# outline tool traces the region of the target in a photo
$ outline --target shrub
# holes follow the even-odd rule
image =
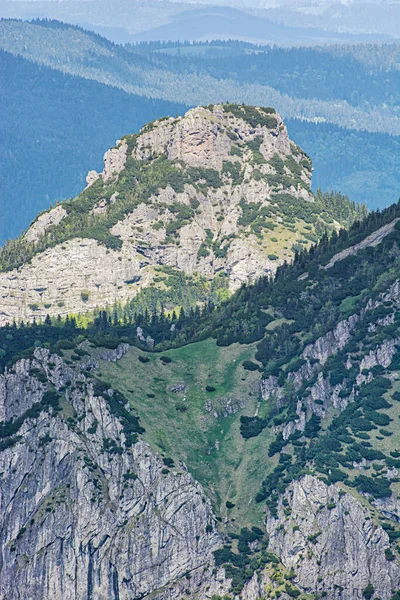
[[[363,596],[366,600],[370,600],[374,594],[375,590],[372,584],[370,582],[363,591]]]
[[[364,475],[358,475],[354,480],[355,487],[361,492],[370,494],[376,498],[382,498],[391,496],[390,482],[388,480],[378,477],[373,479],[368,477]]]
[[[299,597],[301,593],[298,589],[293,587],[287,583],[285,585],[285,590],[288,595],[293,598],[297,598]]]
[[[210,252],[206,245],[203,243],[202,243],[198,251],[197,255],[197,259],[204,258],[208,257],[210,254]]]
[[[241,416],[240,419],[240,433],[244,439],[248,439],[252,437],[257,437],[263,430],[267,425],[266,421],[256,416],[255,417]]]
[[[376,411],[365,411],[365,416],[367,420],[371,421],[380,426],[388,426],[392,419],[387,415]]]
[[[394,561],[395,557],[395,555],[394,554],[390,548],[386,548],[385,551],[385,559],[388,561]]]
[[[272,115],[275,113],[274,109],[268,107],[262,108],[227,103],[224,107],[224,110],[231,113],[238,118],[242,119],[252,127],[262,126],[269,128],[275,128],[277,125],[277,119]]]
[[[149,357],[143,356],[144,355],[139,355],[138,358],[140,362],[144,363],[148,363],[150,361]]]
[[[275,441],[271,442],[268,452],[268,456],[272,457],[275,453],[281,452],[286,443],[283,438],[282,433],[279,433],[276,438]]]
[[[255,371],[259,369],[259,366],[255,363],[254,362],[249,360],[246,360],[242,362],[244,369],[251,371]]]
[[[164,355],[160,357],[160,359],[164,364],[168,364],[172,362],[172,359],[168,356],[167,356]]]

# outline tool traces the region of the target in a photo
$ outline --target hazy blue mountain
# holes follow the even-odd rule
[[[94,0],[90,1],[72,0],[65,2],[0,0],[0,16],[25,19],[40,18],[50,18],[86,27],[118,43],[125,43],[134,40],[169,40],[234,39],[282,45],[307,45],[341,43],[357,43],[365,41],[377,42],[388,40],[397,33],[386,35],[384,29],[373,30],[373,35],[368,28],[358,30],[354,33],[350,30],[342,31],[332,18],[329,27],[323,22],[315,21],[313,14],[308,15],[306,11],[299,13],[286,6],[280,7],[276,10],[259,10],[254,13],[258,3],[237,2],[233,1],[204,3],[174,2],[163,0],[142,2],[138,0]]]
[[[291,137],[312,157],[313,165],[313,188],[332,189],[344,193],[357,202],[364,202],[371,208],[383,208],[400,199],[400,137],[381,133],[371,133],[346,129],[327,123],[312,123],[289,118],[286,123]]]
[[[363,34],[356,35],[313,28],[289,26],[255,16],[234,8],[224,7],[207,6],[193,10],[181,12],[173,16],[170,22],[155,28],[150,28],[134,35],[135,41],[170,40],[192,40],[235,39],[255,42],[276,44],[284,46],[311,45],[323,43],[340,43],[376,41],[388,41],[391,36]]]
[[[0,179],[0,242],[16,236],[27,226],[37,213],[56,201],[75,195],[82,189],[87,172],[93,168],[101,168],[103,154],[122,134],[135,132],[148,121],[165,114],[175,114],[186,110],[182,105],[136,96],[96,82],[64,74],[1,51],[0,56],[0,80],[6,84],[0,86]]]
[[[400,30],[400,4],[389,0],[367,1],[362,0],[350,2],[320,2],[313,5],[306,2],[293,5],[290,1],[276,7],[261,11],[262,15],[278,22],[296,26],[318,27],[324,29],[333,29],[338,31],[359,33],[364,32],[389,34],[398,38]]]

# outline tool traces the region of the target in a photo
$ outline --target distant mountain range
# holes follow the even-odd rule
[[[389,41],[391,36],[379,34],[359,34],[343,33],[313,28],[290,26],[254,15],[248,14],[238,9],[227,7],[214,7],[210,6],[181,12],[174,16],[169,23],[137,33],[132,36],[134,41],[172,40],[189,41],[224,39],[250,41],[254,43],[275,44],[285,46],[291,46],[344,43],[378,42]]]
[[[8,0],[0,0],[0,16],[26,19],[39,18],[50,18],[76,24],[91,29],[117,43],[154,40],[195,40],[232,39],[250,41],[254,43],[268,43],[289,46],[344,43],[377,42],[387,41],[396,36],[396,32],[388,34],[385,29],[375,29],[345,30],[332,20],[326,25],[325,21],[315,21],[315,15],[301,9],[294,11],[285,6],[277,9],[257,9],[257,3],[232,6],[227,2],[222,6],[215,6],[216,2],[211,2],[207,5],[200,3],[169,2],[164,0],[144,2],[137,0],[94,0],[90,2],[79,0],[70,0],[63,2]]]

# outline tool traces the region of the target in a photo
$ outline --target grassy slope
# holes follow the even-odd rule
[[[266,417],[269,410],[269,404],[260,400],[258,389],[259,372],[245,371],[241,361],[254,358],[255,345],[243,345],[235,344],[229,347],[218,347],[214,340],[209,339],[177,349],[167,351],[162,354],[146,353],[133,348],[117,363],[101,362],[101,378],[124,393],[138,413],[146,432],[143,437],[154,448],[165,456],[184,461],[195,478],[202,483],[213,503],[217,513],[227,522],[242,527],[261,523],[263,518],[263,505],[255,503],[254,499],[266,474],[276,465],[277,457],[268,458],[268,448],[275,435],[269,427],[257,437],[246,440],[240,435],[240,415]],[[392,408],[379,411],[389,415],[393,421],[383,429],[393,433],[390,437],[381,436],[379,428],[369,433],[372,447],[387,453],[400,449],[400,403],[391,399],[392,392],[400,390],[399,377],[390,392],[384,396],[392,403]],[[246,406],[233,415],[217,418],[205,409],[205,403],[226,396],[246,402]],[[168,390],[169,386],[185,381],[187,388],[183,393],[173,393]],[[366,471],[344,469],[351,477],[363,472],[370,476],[378,472],[373,466]],[[346,490],[365,505],[371,507],[365,498],[354,489],[344,486]],[[329,416],[322,421],[324,430],[331,421],[333,412],[329,410]],[[400,484],[394,483],[392,487],[394,496],[400,496]],[[167,356],[173,360],[170,364],[163,364],[159,356]],[[237,505],[228,511],[225,504],[227,499]],[[139,355],[149,357],[149,363],[143,363],[138,359]],[[206,391],[206,385],[214,386],[217,390],[211,393]],[[373,461],[375,466],[383,465],[382,461]],[[184,411],[178,409],[183,406],[188,408]],[[154,398],[147,395],[154,394]]]
[[[144,438],[154,448],[177,461],[182,459],[193,474],[205,487],[218,513],[223,517],[233,518],[241,525],[253,525],[262,519],[262,506],[255,503],[254,498],[260,486],[260,480],[275,461],[267,456],[267,448],[273,437],[272,431],[265,430],[256,438],[244,440],[240,434],[240,414],[252,416],[259,410],[260,417],[268,408],[266,404],[259,405],[258,380],[261,374],[247,371],[241,365],[242,361],[253,357],[255,346],[235,345],[225,348],[218,347],[214,340],[207,340],[163,353],[172,359],[171,363],[164,365],[160,359],[160,354],[147,354],[150,361],[142,364],[137,357],[145,354],[134,348],[117,363],[101,362],[101,377],[125,394],[140,415],[141,423],[147,429]],[[246,406],[234,415],[217,418],[205,409],[205,403],[226,396],[245,402]],[[185,381],[187,388],[184,393],[170,393],[168,386]],[[237,506],[228,511],[225,504],[228,499]],[[217,390],[211,393],[206,391],[206,385],[214,386]],[[147,394],[154,394],[155,398],[149,398]],[[187,410],[182,412],[181,406],[186,406]]]

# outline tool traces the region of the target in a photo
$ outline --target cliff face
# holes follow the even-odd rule
[[[360,600],[364,597],[363,592],[368,585],[372,585],[378,598],[391,598],[392,590],[398,589],[400,582],[400,567],[397,561],[388,560],[385,553],[390,547],[389,536],[373,518],[370,511],[349,494],[339,490],[337,486],[328,486],[317,478],[307,475],[289,487],[279,504],[277,517],[268,519],[267,526],[270,537],[270,550],[277,554],[288,569],[293,568],[295,573],[294,581],[305,592],[325,592],[328,598],[340,598]]]
[[[0,432],[2,436],[0,458],[0,599],[9,600],[24,597],[34,600],[52,599],[71,600],[143,598],[151,592],[156,598],[178,598],[186,593],[203,595],[205,583],[217,592],[226,589],[211,572],[213,565],[212,551],[222,544],[210,504],[201,487],[181,464],[174,466],[160,458],[143,442],[132,443],[126,424],[124,401],[113,390],[102,389],[102,396],[93,389],[93,380],[78,369],[70,369],[60,357],[45,350],[36,350],[34,358],[18,362],[0,378]],[[4,425],[12,416],[17,426],[6,434]],[[90,359],[84,366],[91,369]]]
[[[77,199],[62,204],[38,217],[17,245],[18,249],[4,252],[0,262],[7,272],[0,273],[0,326],[13,320],[41,318],[47,314],[54,315],[89,311],[118,300],[124,302],[152,283],[157,287],[158,275],[166,269],[175,269],[190,277],[202,277],[209,282],[217,275],[222,277],[231,291],[263,274],[273,272],[279,264],[293,256],[293,244],[308,244],[324,230],[328,207],[317,206],[310,189],[311,164],[307,156],[290,141],[283,121],[273,110],[226,105],[192,109],[182,118],[161,120],[147,126],[136,136],[127,136],[105,154],[103,173],[89,172],[87,189]],[[330,218],[331,227],[340,225]]]
[[[144,442],[135,438],[141,429],[125,399],[88,373],[98,366],[96,357],[84,356],[78,366],[70,367],[60,356],[43,349],[35,349],[32,358],[18,361],[0,377],[0,600],[13,600],[24,596],[33,600],[97,600],[142,598],[177,599],[187,596],[204,599],[229,593],[231,582],[222,569],[215,568],[213,551],[221,548],[225,538],[220,534],[209,500],[182,463],[174,465],[168,457],[161,458]],[[372,586],[379,597],[388,600],[400,584],[400,565],[390,558],[390,540],[367,505],[336,485],[328,485],[314,476],[306,475],[293,482],[279,498],[276,514],[266,516],[266,528],[269,538],[268,553],[280,561],[278,568],[259,568],[239,593],[243,600],[280,597],[286,600],[295,592],[309,594],[322,593],[331,599],[362,600],[366,586]],[[398,509],[395,499],[375,501],[376,506],[384,515],[397,519]],[[107,360],[117,360],[129,349],[126,345],[114,351],[95,351],[95,355]]]

